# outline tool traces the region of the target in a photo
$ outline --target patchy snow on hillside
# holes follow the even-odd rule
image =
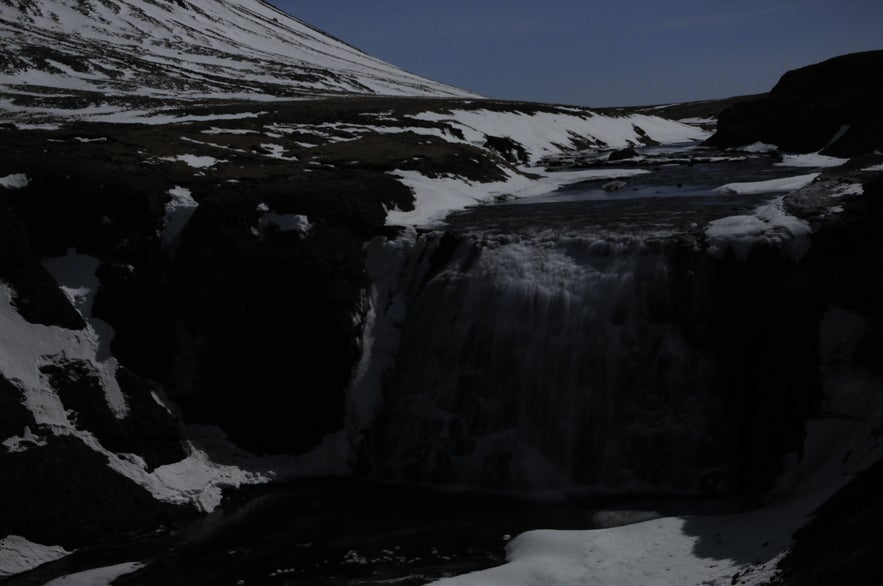
[[[46,113],[53,103],[45,88],[53,89],[57,97],[83,97],[109,102],[114,98],[138,97],[157,101],[221,99],[269,100],[342,95],[373,95],[477,97],[468,92],[409,73],[364,53],[259,0],[180,1],[163,3],[104,0],[100,3],[87,3],[76,0],[32,0],[26,4],[0,3],[0,38],[10,58],[0,65],[0,93],[37,101],[34,113]],[[68,112],[83,109],[89,100],[72,100]],[[43,58],[33,58],[36,49]]]
[[[708,133],[698,128],[669,120],[645,115],[614,117],[597,114],[587,110],[558,108],[552,112],[525,113],[517,110],[492,110],[480,108],[475,110],[431,111],[413,115],[415,119],[433,122],[443,126],[430,128],[414,128],[414,132],[436,135],[450,142],[463,142],[482,149],[489,149],[487,142],[489,138],[509,139],[525,150],[530,163],[516,168],[504,168],[506,180],[484,183],[453,176],[430,178],[418,172],[398,170],[392,173],[415,194],[415,209],[410,211],[394,209],[387,214],[387,223],[393,225],[426,225],[442,220],[447,213],[475,205],[513,198],[523,198],[546,194],[564,185],[586,180],[619,179],[649,172],[641,169],[594,169],[564,172],[550,172],[541,167],[530,166],[547,156],[591,145],[600,150],[637,146],[648,140],[661,144],[690,143],[706,138]],[[462,139],[443,127],[452,127],[462,135]]]
[[[107,123],[157,125],[174,123],[249,119],[258,117],[266,113],[262,111],[225,114],[220,113],[206,114],[182,114],[172,107],[160,107],[153,109],[134,108],[124,103],[82,107],[71,109],[52,107],[21,105],[10,100],[0,98],[0,121],[15,120],[20,117],[27,119],[40,118],[62,119],[66,121],[77,121]],[[13,124],[20,130],[56,130],[62,127],[58,124],[17,122]]]
[[[507,170],[507,180],[485,183],[469,181],[459,177],[446,177],[430,178],[416,171],[397,170],[392,173],[415,194],[415,210],[406,211],[393,209],[388,212],[386,221],[387,225],[424,226],[441,221],[449,212],[461,210],[469,206],[492,203],[497,199],[524,198],[546,194],[564,185],[586,180],[614,179],[644,174],[648,171],[637,169],[596,169],[566,172],[546,172],[539,168],[532,168],[533,177]]]
[[[587,142],[599,148],[622,148],[644,144],[644,136],[658,143],[671,143],[703,140],[709,136],[708,132],[696,127],[663,118],[638,114],[621,117],[614,117],[583,111],[538,112],[531,114],[514,111],[476,110],[454,110],[450,112],[427,112],[415,115],[415,119],[449,124],[462,132],[466,142],[482,147],[489,137],[508,137],[524,147],[533,163],[544,157]]]

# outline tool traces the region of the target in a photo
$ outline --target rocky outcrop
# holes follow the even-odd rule
[[[91,545],[107,544],[148,534],[160,529],[170,529],[195,518],[196,509],[159,502],[135,483],[110,469],[105,458],[74,437],[63,436],[50,438],[45,445],[35,446],[21,452],[8,452],[0,448],[0,470],[4,476],[0,487],[0,530],[4,535],[22,535],[38,543],[58,544],[70,549]]]
[[[768,586],[821,586],[833,583],[870,586],[883,582],[883,461],[880,461],[858,476],[817,511],[812,520],[795,534],[795,545],[779,565],[779,572]]]
[[[774,144],[786,151],[804,153],[820,151],[828,155],[846,157],[868,152],[883,146],[883,89],[878,81],[883,66],[883,50],[841,56],[810,66],[787,72],[769,93],[753,99],[737,103],[721,112],[718,121],[717,131],[706,143],[713,146],[730,147],[759,142]]]

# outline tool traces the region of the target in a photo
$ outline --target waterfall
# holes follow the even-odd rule
[[[384,387],[384,406],[372,434],[365,458],[373,475],[393,480],[534,491],[581,487],[605,491],[706,492],[717,490],[723,480],[724,404],[714,352],[695,340],[696,312],[693,273],[661,239],[529,230],[505,234],[481,231],[424,236],[435,241],[434,267],[411,296],[400,330],[399,351]]]

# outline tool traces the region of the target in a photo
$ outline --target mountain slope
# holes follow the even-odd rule
[[[411,74],[364,53],[258,0],[0,0],[0,38],[4,47],[0,68],[0,94],[6,94],[3,107],[14,111],[58,107],[77,110],[126,98],[139,98],[147,103],[213,98],[266,100],[348,95],[469,96],[467,92]]]

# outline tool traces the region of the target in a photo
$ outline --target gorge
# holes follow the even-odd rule
[[[878,90],[869,82],[880,68],[881,51],[845,57],[787,74],[771,93],[751,99],[604,110],[490,100],[398,70],[258,1],[228,0],[215,3],[105,0],[106,13],[80,2],[0,2],[0,35],[14,57],[0,62],[0,560],[8,584],[41,584],[83,571],[108,571],[105,583],[420,584],[447,578],[447,584],[607,584],[675,571],[668,583],[783,583],[844,565],[857,576],[876,578],[881,408],[881,152]],[[833,544],[825,535],[838,518],[859,519]],[[818,551],[859,551],[830,560]],[[817,508],[816,522],[791,538]]]

